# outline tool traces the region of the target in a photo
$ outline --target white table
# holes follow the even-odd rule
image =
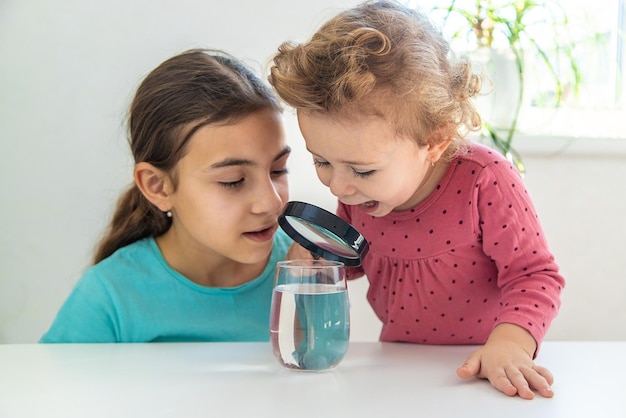
[[[531,401],[508,397],[495,390],[484,380],[461,381],[454,371],[474,348],[466,346],[429,346],[387,343],[352,343],[345,359],[333,370],[321,373],[292,371],[281,368],[275,360],[268,343],[198,343],[59,345],[18,344],[0,345],[0,417],[178,417],[322,417],[434,417],[527,418],[626,417],[626,342],[545,342],[537,362],[547,367],[556,375],[555,398],[545,399],[537,396]]]

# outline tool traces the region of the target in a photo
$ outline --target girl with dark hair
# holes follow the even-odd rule
[[[275,263],[284,258],[291,241],[278,227],[277,219],[288,199],[287,160],[290,153],[283,130],[280,105],[270,88],[240,62],[224,52],[212,50],[189,50],[167,60],[147,75],[137,90],[129,111],[129,140],[134,160],[134,183],[120,198],[111,223],[95,254],[94,265],[87,269],[58,313],[50,329],[40,338],[42,342],[254,341],[269,341],[268,323]]]

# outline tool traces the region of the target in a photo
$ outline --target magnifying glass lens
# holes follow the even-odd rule
[[[344,241],[332,232],[310,222],[287,215],[286,219],[294,229],[310,242],[316,246],[341,256],[348,257],[358,258],[358,253]]]
[[[283,213],[279,218],[279,223],[281,227],[292,239],[315,255],[330,260],[343,262],[347,266],[360,266],[362,258],[368,250],[368,244],[366,240],[354,227],[337,216],[323,209],[311,204],[293,201],[288,203]]]

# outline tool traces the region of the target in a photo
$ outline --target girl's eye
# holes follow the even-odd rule
[[[353,172],[356,177],[365,178],[372,176],[375,172],[375,170],[363,171],[358,171],[353,169]]]
[[[274,169],[271,173],[272,177],[277,177],[281,176],[286,175],[289,173],[287,168],[283,168],[285,169],[275,170]]]
[[[219,182],[218,184],[223,187],[228,188],[236,188],[242,186],[244,182],[244,178],[239,179],[239,180],[231,182]]]

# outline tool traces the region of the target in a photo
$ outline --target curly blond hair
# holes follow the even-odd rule
[[[269,80],[283,101],[300,111],[345,118],[367,115],[377,115],[391,122],[399,134],[411,137],[421,146],[433,145],[452,138],[452,142],[447,151],[448,157],[460,151],[466,144],[464,137],[471,131],[480,130],[481,119],[470,99],[480,92],[483,75],[472,71],[468,58],[455,56],[441,33],[429,20],[425,14],[392,1],[367,1],[355,7],[343,11],[322,25],[307,43],[284,42],[278,49],[271,66]]]

